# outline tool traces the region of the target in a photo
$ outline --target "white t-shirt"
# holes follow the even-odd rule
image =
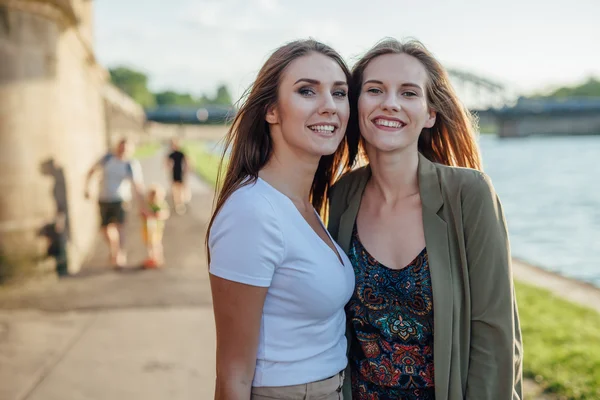
[[[109,153],[102,158],[100,162],[103,172],[100,187],[99,200],[106,202],[128,201],[131,200],[131,182],[141,183],[142,179],[142,174],[139,162],[135,159],[125,160],[120,159],[111,153]]]
[[[260,178],[255,182],[235,191],[225,203],[215,219],[210,234],[209,245],[211,256],[210,273],[221,278],[255,286],[268,287],[263,312],[253,386],[284,386],[308,383],[328,378],[343,370],[347,365],[345,332],[346,322],[344,307],[352,295],[355,279],[351,263],[341,248],[335,244],[344,264],[306,221],[289,198]]]

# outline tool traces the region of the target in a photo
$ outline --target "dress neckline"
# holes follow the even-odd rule
[[[357,228],[357,224],[355,222],[353,229],[353,237],[356,241],[362,250],[367,255],[369,259],[375,260],[376,265],[381,267],[386,270],[398,272],[409,270],[418,264],[415,262],[420,258],[424,256],[427,250],[426,246],[406,265],[399,269],[391,268],[380,262],[368,251],[361,241],[358,232]]]

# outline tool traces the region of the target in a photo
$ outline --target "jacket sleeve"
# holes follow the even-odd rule
[[[518,312],[512,278],[512,271],[510,249],[506,224],[501,205],[489,178],[484,173],[477,173],[478,177],[463,188],[462,202],[465,242],[469,275],[471,303],[471,337],[466,399],[471,400],[522,400],[521,386],[522,382],[522,351]]]

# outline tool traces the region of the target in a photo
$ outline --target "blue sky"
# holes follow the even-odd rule
[[[236,97],[252,81],[261,65],[275,48],[288,41],[299,38],[313,37],[334,47],[351,63],[382,37],[391,36],[399,39],[411,37],[421,40],[446,66],[465,70],[502,82],[517,92],[530,92],[582,81],[592,75],[600,78],[600,0],[547,1],[529,0],[446,0],[414,1],[354,0],[98,0],[95,4],[95,42],[98,59],[104,66],[129,65],[149,74],[152,90],[174,89],[198,94],[205,93],[212,94],[219,83],[225,83]]]

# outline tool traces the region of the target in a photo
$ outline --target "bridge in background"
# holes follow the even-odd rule
[[[166,124],[191,125],[216,124],[224,124],[230,121],[235,114],[235,109],[232,107],[216,105],[205,105],[201,106],[162,106],[146,110],[146,117],[148,121]]]
[[[495,125],[498,136],[503,137],[518,137],[548,135],[600,135],[600,98],[531,99],[521,98],[513,105],[474,111],[479,117],[482,125]]]

